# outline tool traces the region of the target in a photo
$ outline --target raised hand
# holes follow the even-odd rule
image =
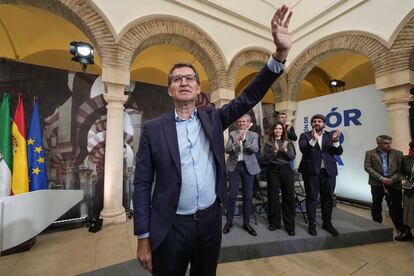
[[[341,130],[339,128],[337,129],[336,129],[332,136],[332,142],[338,142],[339,140],[339,138],[341,134]]]
[[[284,140],[286,141],[283,141],[282,151],[283,150],[285,152],[287,152],[287,149],[288,141]]]
[[[292,13],[286,5],[284,5],[277,9],[272,19],[271,24],[272,34],[275,46],[276,46],[276,52],[273,57],[281,61],[285,60],[290,49],[292,44],[289,32],[288,27],[292,14]]]
[[[274,151],[275,155],[279,150],[279,146],[277,141],[275,141],[274,144],[274,149],[275,147]]]
[[[245,140],[246,135],[247,131],[245,130],[239,130],[239,133],[237,137],[237,142],[239,143]]]
[[[313,130],[312,128],[311,136],[312,140],[317,141],[318,141],[320,136],[316,130],[315,127]]]

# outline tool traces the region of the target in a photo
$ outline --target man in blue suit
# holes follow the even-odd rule
[[[272,32],[276,51],[249,86],[239,96],[226,105],[219,109],[208,107],[198,110],[195,105],[197,96],[200,92],[200,82],[198,74],[191,64],[175,64],[168,75],[168,91],[176,108],[144,124],[137,155],[134,183],[134,232],[138,237],[137,257],[142,266],[155,275],[185,275],[189,263],[191,263],[190,275],[215,275],[221,244],[221,205],[227,206],[227,188],[225,175],[224,144],[223,131],[260,101],[272,84],[283,73],[283,64],[291,47],[288,25],[292,14],[286,6],[282,6],[276,12],[272,20]],[[154,174],[156,180],[153,188]]]
[[[322,218],[323,222],[322,228],[334,236],[339,236],[338,232],[331,223],[331,218],[333,207],[333,194],[335,189],[336,177],[338,173],[335,155],[342,155],[343,149],[339,142],[339,138],[341,133],[339,129],[332,132],[325,131],[326,121],[325,116],[316,113],[311,119],[312,130],[301,134],[299,140],[299,147],[303,155],[298,169],[302,174],[304,182],[306,195],[306,209],[309,222],[308,229],[309,234],[313,236],[317,235],[315,219],[317,205],[318,193],[320,193]]]

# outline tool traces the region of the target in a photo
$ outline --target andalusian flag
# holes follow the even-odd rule
[[[30,191],[32,191],[44,189],[48,189],[48,179],[46,167],[45,149],[44,149],[41,130],[39,114],[39,110],[37,98],[35,98],[34,106],[32,114],[30,126],[28,131],[27,140],[27,150],[29,171],[30,185]]]
[[[12,166],[12,156],[11,133],[11,128],[10,105],[9,94],[4,94],[2,102],[0,106],[0,197],[10,196],[11,192]]]
[[[23,105],[23,98],[20,94],[18,104],[14,117],[12,128],[13,157],[13,167],[12,190],[13,195],[24,193],[29,191],[28,168],[27,157],[26,144],[25,125]]]

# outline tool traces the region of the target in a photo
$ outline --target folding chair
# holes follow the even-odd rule
[[[303,183],[303,179],[301,173],[296,170],[295,169],[293,173],[294,185],[294,191],[296,203],[295,207],[298,209],[297,213],[301,213],[304,219],[305,223],[308,223],[306,215],[306,210],[304,210],[303,204],[306,200],[306,194],[302,184]]]

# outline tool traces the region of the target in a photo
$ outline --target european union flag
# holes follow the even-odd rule
[[[35,98],[34,106],[30,126],[28,131],[27,140],[27,151],[29,174],[29,187],[30,191],[32,191],[44,189],[48,189],[48,179],[46,167],[45,149],[44,149],[40,124],[39,111],[38,105],[37,98]]]

